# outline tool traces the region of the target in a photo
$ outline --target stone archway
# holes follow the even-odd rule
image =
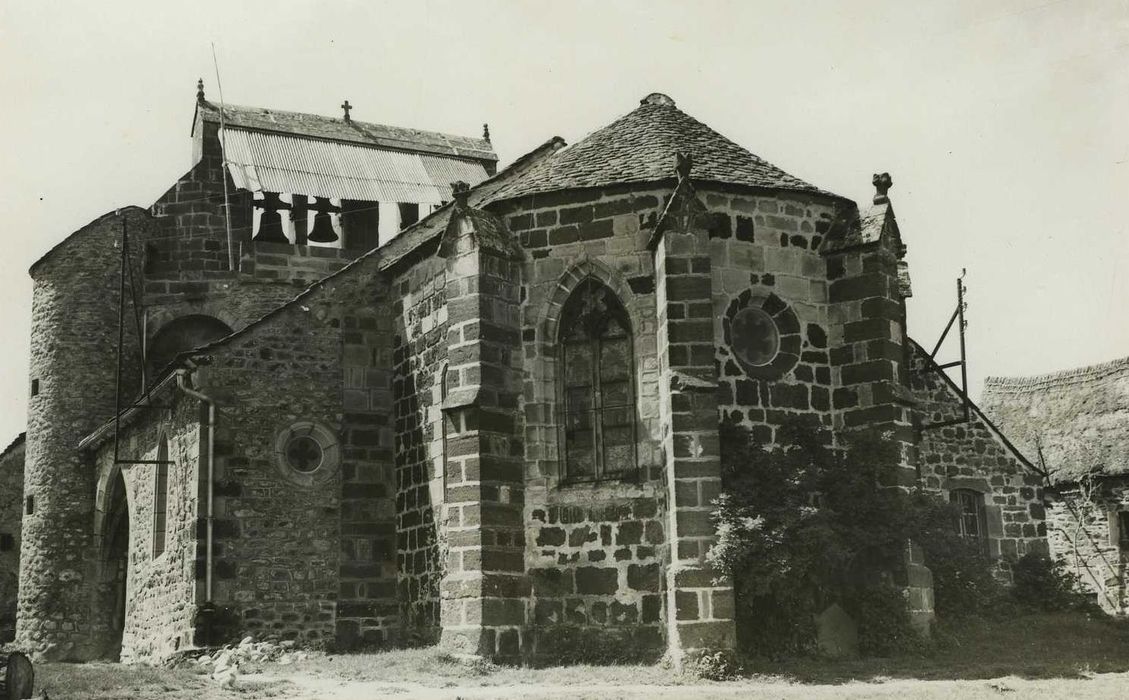
[[[535,344],[527,349],[527,370],[534,379],[531,392],[526,396],[527,415],[526,424],[537,436],[537,441],[544,449],[542,453],[544,464],[538,466],[538,473],[547,480],[548,485],[559,483],[563,474],[560,451],[562,442],[559,416],[561,409],[560,403],[558,341],[562,313],[566,303],[575,290],[587,280],[593,280],[612,292],[623,307],[631,326],[636,364],[634,377],[639,465],[657,466],[657,442],[652,434],[654,420],[645,416],[644,406],[657,405],[657,351],[653,299],[651,295],[636,294],[621,274],[600,260],[583,257],[567,269],[559,278],[552,282],[535,320]]]
[[[101,512],[99,536],[101,543],[100,578],[101,606],[107,623],[106,656],[113,659],[120,658],[125,627],[129,577],[130,516],[124,478],[120,469],[114,469],[108,480]]]

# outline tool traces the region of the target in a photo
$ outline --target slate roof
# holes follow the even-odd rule
[[[358,121],[311,114],[236,105],[224,105],[224,118],[227,126],[395,149],[497,162],[497,156],[489,140]],[[220,106],[204,99],[197,102],[196,118],[215,123],[220,123]]]
[[[1107,363],[1045,375],[1026,377],[990,377],[986,380],[981,407],[1035,465],[1039,465],[1039,447],[1053,482],[1069,484],[1090,471],[1104,475],[1129,475],[1129,357]]]
[[[656,93],[644,98],[638,108],[539,164],[499,194],[499,200],[564,189],[599,187],[622,183],[635,183],[674,180],[675,153],[690,154],[693,159],[692,179],[697,182],[713,182],[827,195],[831,194],[787,173],[750,152],[679,109],[669,97]]]

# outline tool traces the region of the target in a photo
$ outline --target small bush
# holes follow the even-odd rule
[[[683,673],[693,678],[714,681],[728,681],[737,679],[743,674],[743,670],[734,653],[726,650],[700,652],[685,660],[683,667]]]
[[[1066,570],[1061,562],[1054,562],[1043,554],[1028,553],[1015,562],[1012,569],[1014,586],[1011,591],[1012,598],[1024,608],[1055,612],[1082,609],[1092,605],[1086,596],[1079,592],[1079,581],[1076,575]]]
[[[885,657],[924,649],[924,641],[911,624],[906,601],[901,589],[891,585],[879,585],[855,592],[847,610],[857,622],[860,655]]]

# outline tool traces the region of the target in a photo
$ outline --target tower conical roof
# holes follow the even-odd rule
[[[498,200],[558,190],[607,186],[617,184],[661,181],[674,178],[675,153],[691,154],[693,161],[691,177],[695,180],[773,189],[807,192],[826,195],[830,194],[774,166],[677,108],[673,100],[663,94],[655,93],[642,100],[638,108],[541,162],[499,195]]]

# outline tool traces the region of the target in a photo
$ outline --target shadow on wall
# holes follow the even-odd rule
[[[428,457],[428,446],[441,438],[443,422],[428,421],[428,416],[438,411],[442,390],[436,391],[434,374],[419,366],[426,360],[401,344],[394,347],[397,370],[393,384],[396,428],[395,444],[397,533],[398,594],[403,624],[403,644],[409,646],[437,643],[440,635],[440,588],[443,577],[445,550],[441,543],[442,504],[436,510],[431,495],[432,462]]]
[[[18,579],[15,572],[0,572],[0,645],[13,641],[15,634],[16,616],[18,592]]]

